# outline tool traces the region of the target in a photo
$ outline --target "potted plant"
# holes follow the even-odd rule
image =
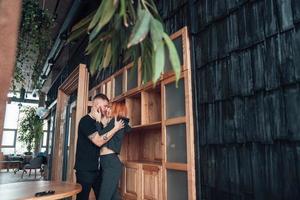
[[[33,148],[35,153],[39,152],[40,143],[43,133],[43,120],[39,118],[36,114],[36,108],[32,107],[24,107],[20,112],[24,115],[21,120],[19,124],[19,128],[18,133],[19,133],[18,140],[25,144],[26,146],[27,152],[24,154],[32,154],[32,152]]]

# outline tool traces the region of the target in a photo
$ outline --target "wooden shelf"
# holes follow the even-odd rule
[[[144,129],[150,129],[161,128],[161,123],[162,125],[161,121],[157,122],[154,122],[149,124],[137,125],[136,125],[132,127],[133,131]]]
[[[125,98],[126,106],[128,110],[128,116],[131,121],[132,126],[136,126],[141,125],[141,94],[139,93],[133,96],[127,97]]]
[[[125,160],[127,161],[123,161],[125,165],[128,164],[140,164],[145,165],[143,164],[149,165],[153,165],[162,166],[162,161],[153,161],[137,160]]]
[[[160,121],[162,120],[161,113],[162,106],[161,105],[161,91],[160,86],[156,86],[158,87],[148,89],[142,92],[141,95],[142,97],[141,101],[142,107],[142,111],[141,109],[142,114],[141,118],[142,124],[150,124],[154,122]]]

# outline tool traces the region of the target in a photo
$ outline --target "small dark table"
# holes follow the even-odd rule
[[[22,162],[20,161],[0,161],[0,169],[6,168],[8,173],[9,171],[9,169],[14,169],[14,173],[15,172],[20,169]]]

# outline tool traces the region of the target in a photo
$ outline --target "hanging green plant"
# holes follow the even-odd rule
[[[114,67],[117,63],[120,56],[124,57],[124,63],[130,59],[134,61],[135,67],[141,58],[143,82],[150,80],[156,83],[164,69],[165,58],[169,56],[172,67],[178,81],[180,74],[180,62],[178,54],[174,44],[165,31],[163,27],[162,21],[153,0],[102,0],[102,1],[97,11],[90,14],[75,25],[72,29],[67,42],[69,42],[87,33],[89,34],[89,42],[85,52],[91,57],[90,70],[92,75],[96,72],[109,66]]]
[[[31,77],[32,85],[28,87],[35,87],[38,82],[38,78],[41,72],[43,63],[44,63],[49,49],[51,46],[52,41],[49,29],[53,26],[54,19],[47,11],[42,9],[39,4],[39,1],[33,0],[22,0],[22,14],[21,21],[18,38],[17,55],[17,60],[15,68],[14,78],[12,85],[14,91],[17,83],[24,85],[25,83],[25,77],[30,79]],[[24,68],[28,65],[32,70],[32,74],[24,74]]]

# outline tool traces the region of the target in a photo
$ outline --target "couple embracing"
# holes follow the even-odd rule
[[[88,114],[81,118],[78,128],[78,135],[76,156],[75,165],[77,183],[81,184],[82,190],[77,196],[77,200],[88,200],[91,188],[93,188],[97,200],[116,200],[121,198],[118,192],[118,183],[121,176],[122,168],[122,164],[117,155],[120,153],[122,141],[126,133],[130,131],[129,120],[127,117],[127,110],[125,104],[121,102],[112,103],[110,104],[107,96],[103,94],[98,94],[93,98],[93,102],[91,110]]]

